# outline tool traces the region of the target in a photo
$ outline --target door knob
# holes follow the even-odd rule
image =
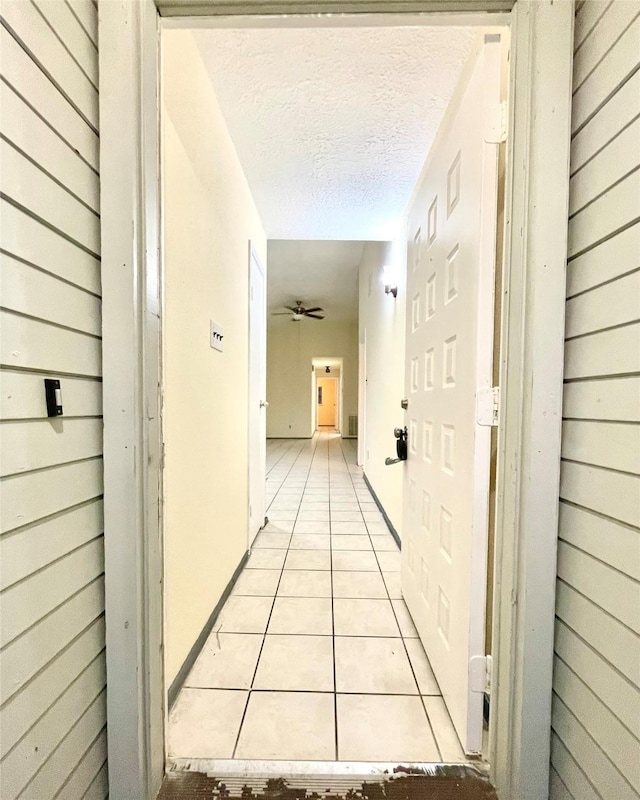
[[[260,402],[260,408],[268,408],[270,402],[262,400]]]
[[[397,456],[395,459],[389,458],[385,458],[385,465],[390,465],[407,460],[407,427],[402,428],[398,427],[394,429],[394,436],[396,439],[396,448]]]

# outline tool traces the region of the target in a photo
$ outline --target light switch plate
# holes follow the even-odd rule
[[[224,337],[223,330],[221,326],[214,322],[210,320],[210,346],[215,349],[222,352],[223,351]]]

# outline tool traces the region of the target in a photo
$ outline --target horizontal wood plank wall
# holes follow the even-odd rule
[[[587,0],[576,5],[567,304],[565,380],[552,735],[552,769],[550,793],[551,800],[637,800],[640,796],[640,49],[640,2],[633,0]]]
[[[0,202],[0,434],[3,442],[0,469],[0,790],[1,800],[102,800],[107,797],[102,462],[101,309],[98,132],[98,13],[94,0],[2,0],[0,34],[0,160],[2,167]],[[47,419],[43,380],[47,376],[61,379],[64,417]]]

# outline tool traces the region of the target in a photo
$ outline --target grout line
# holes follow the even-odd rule
[[[415,672],[406,643],[406,638],[402,631],[396,610],[385,582],[377,551],[373,547],[373,542],[367,526],[367,531],[375,557],[385,589],[390,606],[398,627],[405,652],[406,657],[409,664],[425,715],[434,742],[441,762],[444,761],[438,740],[435,735],[435,731],[429,716],[424,699],[420,693],[420,689]],[[360,505],[360,500],[358,497],[358,502]]]
[[[286,550],[285,558],[283,562],[272,603],[271,608],[264,631],[263,638],[252,678],[238,732],[232,753],[232,758],[235,758],[238,745],[245,720],[255,680],[259,666],[267,635],[276,600],[286,561],[290,548],[292,534],[289,541],[289,545]],[[310,458],[309,470],[307,473],[307,481],[317,446],[317,441]],[[302,446],[296,457],[288,474],[289,474],[295,465],[303,450]],[[294,524],[294,528],[297,521],[297,515]]]
[[[334,583],[332,526],[331,517],[331,490],[329,489],[328,497],[329,511],[330,555],[331,579],[331,603],[332,625],[332,646],[333,678],[334,690],[333,694],[334,708],[334,735],[335,759],[337,762],[339,755],[338,724],[337,693],[336,654],[335,631]],[[328,440],[327,445],[327,452],[329,483],[329,487],[331,483],[331,459],[330,444]]]

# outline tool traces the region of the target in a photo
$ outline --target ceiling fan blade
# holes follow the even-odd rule
[[[291,312],[287,311],[288,312],[271,312],[271,315],[283,315],[290,316]]]
[[[305,314],[307,314],[320,311],[320,312],[324,310],[323,309],[319,307],[315,307],[313,308],[309,308],[305,310]]]
[[[315,314],[306,313],[305,316],[309,318],[317,319],[321,320],[324,319],[324,316],[320,316]]]

